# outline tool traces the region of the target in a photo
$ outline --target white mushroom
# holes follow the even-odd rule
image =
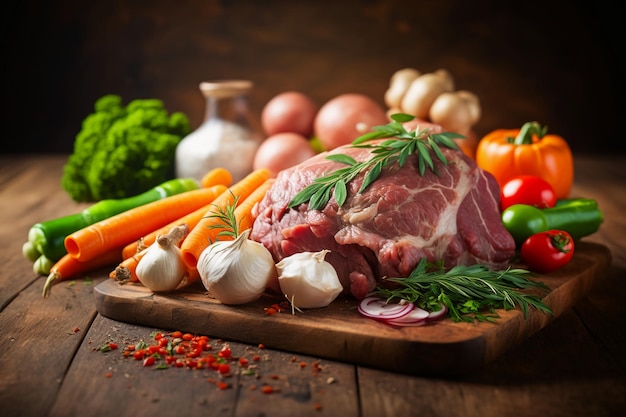
[[[386,105],[391,108],[399,108],[402,98],[413,81],[420,76],[420,72],[412,68],[405,68],[395,72],[390,79],[389,89],[385,93],[384,98]]]
[[[476,112],[474,103],[466,99],[463,94],[460,95],[455,92],[446,92],[439,95],[435,100],[430,108],[429,117],[432,122],[441,125],[447,131],[458,133],[462,135],[468,135],[473,125],[474,119]]]
[[[451,78],[446,70],[438,70],[438,71],[421,75],[411,83],[403,98],[400,106],[403,112],[410,114],[422,119],[428,119],[430,108],[437,97],[442,93],[452,91],[453,83]]]
[[[457,90],[456,94],[468,103],[471,115],[471,124],[474,125],[480,120],[481,114],[481,110],[480,101],[477,95],[469,91],[465,90]]]

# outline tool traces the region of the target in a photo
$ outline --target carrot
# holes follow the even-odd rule
[[[47,297],[50,293],[52,284],[57,281],[65,280],[76,277],[81,274],[92,271],[96,269],[120,262],[122,258],[121,246],[102,253],[100,255],[83,262],[68,254],[61,257],[52,267],[49,275],[45,282],[42,296]]]
[[[139,262],[147,252],[147,247],[143,249],[128,257],[123,258],[123,259],[117,266],[114,270],[110,272],[109,277],[113,279],[122,283],[131,282],[135,282],[139,281],[136,272],[137,266]]]
[[[68,252],[71,256],[83,262],[94,258],[100,254],[117,247],[122,247],[146,234],[203,206],[214,200],[224,189],[220,186],[214,186],[190,191],[175,195],[134,208],[74,232],[65,238],[65,245]]]
[[[187,266],[191,268],[195,268],[199,257],[202,252],[211,242],[215,241],[217,236],[221,232],[219,225],[222,221],[214,216],[220,208],[224,210],[227,206],[232,205],[237,196],[240,203],[250,195],[268,179],[272,176],[270,170],[264,168],[255,170],[242,179],[237,182],[214,200],[211,209],[209,209],[187,236],[182,243],[181,248],[183,259]]]
[[[200,278],[199,272],[197,268],[193,268],[189,267],[187,269],[187,274],[177,288],[178,289],[191,285],[191,284],[196,282],[201,279]]]
[[[269,178],[242,202],[237,206],[234,212],[239,231],[241,232],[252,227],[255,217],[253,214],[253,210],[256,204],[262,200],[275,181],[275,178]]]
[[[211,207],[213,202],[210,203],[201,207],[190,213],[185,214],[184,216],[169,223],[168,224],[150,232],[140,238],[141,242],[138,240],[133,241],[125,246],[122,251],[122,255],[125,260],[138,252],[139,245],[148,246],[155,242],[158,235],[166,234],[174,227],[186,223],[191,231],[195,226]],[[221,191],[220,194],[227,189],[225,185],[218,185],[214,187],[221,187]]]
[[[207,188],[217,184],[221,184],[227,187],[232,185],[233,178],[231,172],[224,168],[218,167],[210,170],[202,177],[200,183],[203,188]]]
[[[237,206],[234,210],[234,219],[237,226],[237,230],[242,231],[252,227],[255,217],[253,214],[253,210],[256,204],[263,199],[265,195],[275,181],[275,178],[268,178],[241,202]],[[218,226],[220,221],[214,218],[211,222],[207,222],[206,227],[213,229],[211,233],[214,237],[208,238],[214,240],[220,238],[223,240],[231,240],[236,237],[229,235],[218,236],[219,232],[225,229]],[[189,271],[188,275],[178,288],[189,285],[201,278],[196,267],[192,267],[186,264]],[[196,264],[199,255],[196,258]]]

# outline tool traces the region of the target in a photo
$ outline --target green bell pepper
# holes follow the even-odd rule
[[[529,205],[519,204],[513,205],[504,210],[502,214],[502,220],[503,224],[513,237],[518,247],[529,237],[534,234],[549,230],[563,230],[567,232],[576,240],[597,232],[604,219],[603,213],[599,208],[595,200],[585,198],[561,200],[554,207],[541,209]]]

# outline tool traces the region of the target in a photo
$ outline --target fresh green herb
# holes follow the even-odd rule
[[[442,303],[447,307],[450,318],[455,321],[494,321],[497,317],[496,309],[510,310],[519,306],[527,318],[529,306],[549,314],[553,314],[552,310],[536,295],[519,292],[526,289],[550,290],[545,284],[528,279],[530,272],[526,270],[509,268],[501,271],[493,271],[484,265],[456,266],[446,271],[441,262],[433,264],[423,258],[407,278],[386,278],[392,285],[384,287],[380,286],[376,289],[377,294],[389,300],[396,299],[404,299],[430,311],[439,309]]]
[[[345,164],[347,166],[317,178],[310,184],[294,196],[289,205],[290,209],[308,201],[310,209],[319,210],[323,208],[333,195],[339,207],[343,205],[347,197],[347,184],[362,172],[366,172],[363,182],[358,192],[362,192],[378,178],[384,168],[395,163],[401,168],[412,154],[417,154],[420,175],[424,175],[426,167],[435,172],[433,157],[438,159],[446,166],[448,161],[441,151],[440,146],[455,149],[459,149],[453,139],[464,136],[450,132],[431,134],[428,129],[417,129],[409,131],[404,127],[403,123],[413,120],[414,116],[399,113],[391,116],[393,121],[386,125],[373,127],[371,132],[364,134],[353,141],[351,146],[355,148],[364,148],[371,149],[372,157],[364,162],[358,162],[347,154],[332,154],[325,158],[329,160]],[[385,138],[393,138],[376,144],[366,143],[370,141]]]
[[[232,204],[228,204],[224,207],[217,205],[213,205],[215,208],[207,218],[216,218],[220,220],[220,223],[208,225],[210,229],[224,229],[217,234],[217,237],[228,236],[236,239],[239,235],[240,224],[238,224],[235,214],[235,210],[238,205],[240,195],[235,196],[230,190],[231,195],[233,196],[233,200]]]

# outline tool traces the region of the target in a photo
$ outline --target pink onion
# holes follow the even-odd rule
[[[376,319],[392,319],[401,317],[413,310],[414,306],[412,303],[387,303],[384,299],[372,296],[371,297],[367,297],[360,302],[358,308],[359,312],[365,316]]]
[[[405,315],[397,319],[387,320],[387,323],[398,326],[420,326],[426,323],[429,316],[429,312],[418,307],[415,307],[412,311]]]
[[[425,324],[430,321],[438,320],[446,316],[447,309],[443,304],[441,310],[430,312],[415,306],[414,303],[404,301],[397,303],[388,303],[387,300],[376,296],[368,296],[359,303],[357,308],[360,314],[366,317],[380,321],[390,325],[399,326],[420,326]]]
[[[431,321],[437,320],[442,318],[446,315],[448,311],[447,307],[443,304],[441,304],[441,309],[437,311],[434,311],[430,312],[426,320]]]

